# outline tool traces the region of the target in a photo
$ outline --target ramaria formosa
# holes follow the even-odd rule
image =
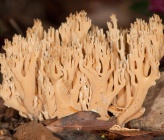
[[[28,29],[25,38],[15,34],[12,41],[5,40],[4,50],[7,52],[0,55],[1,71],[3,75],[3,82],[0,88],[0,95],[4,100],[6,105],[19,111],[22,116],[40,120],[52,118],[56,116],[59,118],[82,110],[88,110],[98,112],[102,119],[109,119],[108,111],[113,113],[117,118],[117,124],[123,126],[127,122],[141,116],[144,112],[142,105],[148,90],[160,76],[158,69],[160,59],[164,54],[164,50],[163,41],[164,37],[163,32],[163,25],[161,19],[156,15],[150,18],[149,24],[142,20],[138,19],[132,24],[130,30],[119,30],[117,26],[117,18],[113,15],[110,17],[112,21],[107,23],[109,29],[106,35],[102,29],[91,25],[91,20],[86,17],[86,13],[84,11],[68,16],[66,23],[62,23],[59,29],[50,28],[46,33],[42,26],[41,21],[35,20],[33,27]]]

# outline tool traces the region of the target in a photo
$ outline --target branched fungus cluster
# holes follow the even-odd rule
[[[103,30],[91,24],[91,20],[86,17],[86,12],[82,11],[73,15],[72,14],[68,17],[65,23],[62,23],[58,30],[51,27],[46,32],[42,26],[41,21],[35,20],[33,27],[28,29],[25,37],[16,34],[11,41],[6,40],[3,47],[6,52],[5,54],[0,54],[1,73],[3,74],[3,82],[0,86],[0,95],[4,100],[6,105],[19,111],[22,116],[40,120],[52,118],[56,116],[60,118],[82,110],[94,111],[100,114],[102,119],[107,119],[111,116],[107,113],[110,112],[117,118],[117,124],[123,126],[126,122],[139,117],[143,114],[145,109],[141,107],[148,90],[160,76],[158,68],[159,66],[159,61],[164,54],[164,42],[163,25],[159,16],[155,15],[149,19],[149,24],[139,18],[134,22],[129,30],[119,30],[117,26],[117,18],[113,15],[110,17],[112,21],[107,23],[108,29],[106,35]]]

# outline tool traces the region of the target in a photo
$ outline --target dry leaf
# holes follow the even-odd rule
[[[112,137],[116,139],[121,138],[119,139],[128,140],[153,140],[151,139],[156,140],[157,137],[157,140],[163,140],[164,138],[164,133],[159,132],[145,131],[110,131],[108,135],[106,136],[111,138]]]
[[[88,131],[99,130],[109,130],[115,123],[116,125],[116,118],[111,118],[111,119],[107,121],[101,120],[96,119],[101,116],[97,113],[90,111],[81,111],[76,113],[62,118],[47,125],[46,127],[52,131],[54,132],[58,132],[66,129],[73,130],[84,130]]]
[[[59,138],[55,137],[49,130],[40,123],[38,123],[35,121],[31,121],[31,122],[23,124],[16,129],[17,130],[15,134],[14,133],[14,137],[18,140],[59,140]]]

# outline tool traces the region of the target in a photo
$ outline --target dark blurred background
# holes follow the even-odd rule
[[[161,18],[164,18],[164,0],[0,0],[0,46],[4,44],[4,38],[11,39],[14,34],[20,34],[24,36],[28,27],[32,27],[33,23],[33,20],[37,18],[41,20],[45,29],[46,29],[50,26],[57,28],[60,26],[61,22],[65,21],[67,16],[71,13],[75,13],[77,11],[85,10],[88,14],[89,18],[92,19],[92,23],[106,30],[107,28],[106,22],[109,21],[109,16],[113,13],[117,15],[119,27],[125,28],[129,27],[131,22],[133,22],[137,18],[141,18],[147,21],[150,16],[154,13],[159,14]],[[0,51],[2,52],[1,47],[0,47]]]
[[[134,21],[136,18],[142,18],[146,20],[153,14],[151,13],[156,13],[160,14],[161,18],[163,18],[164,10],[164,0],[0,0],[0,36],[3,37],[11,38],[15,33],[25,35],[25,30],[26,32],[27,27],[31,27],[33,24],[33,19],[37,18],[41,19],[46,30],[50,25],[56,28],[63,22],[64,22],[66,17],[71,13],[75,13],[76,11],[85,10],[88,14],[88,16],[92,19],[92,23],[102,28],[107,29],[106,22],[109,21],[109,16],[113,13],[117,15],[119,26],[124,28],[129,27],[130,23]]]

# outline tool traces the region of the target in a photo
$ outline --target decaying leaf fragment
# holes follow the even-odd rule
[[[94,112],[88,111],[81,111],[74,114],[67,116],[55,121],[45,126],[50,130],[54,132],[59,132],[65,130],[83,130],[87,131],[100,130],[107,130],[116,124],[116,118],[111,118],[111,119],[107,121],[101,120],[96,119],[101,116],[100,115]]]
[[[18,140],[34,140],[32,139],[39,140],[60,140],[60,139],[56,137],[46,128],[40,123],[38,123],[35,121],[30,121],[32,122],[22,124],[22,125],[16,128],[16,133],[14,134],[14,138]]]
[[[86,16],[86,12],[82,11],[80,13],[72,14],[68,17],[66,22],[61,24],[58,30],[51,27],[46,32],[43,28],[40,20],[35,20],[33,28],[28,28],[26,38],[19,35],[15,35],[12,41],[6,40],[3,47],[6,52],[5,54],[0,54],[1,73],[3,74],[3,82],[0,88],[0,95],[4,100],[6,105],[20,111],[21,116],[42,120],[56,117],[60,118],[80,111],[94,111],[100,114],[102,120],[106,120],[110,118],[109,111],[117,118],[117,124],[123,126],[126,122],[139,117],[143,114],[145,110],[142,105],[148,90],[160,76],[158,69],[159,61],[164,54],[163,39],[164,39],[162,22],[158,15],[155,15],[149,19],[149,24],[139,18],[134,22],[129,30],[119,30],[117,26],[117,20],[114,14],[110,17],[111,21],[107,23],[108,29],[106,35],[103,30],[92,25],[90,19]]]

